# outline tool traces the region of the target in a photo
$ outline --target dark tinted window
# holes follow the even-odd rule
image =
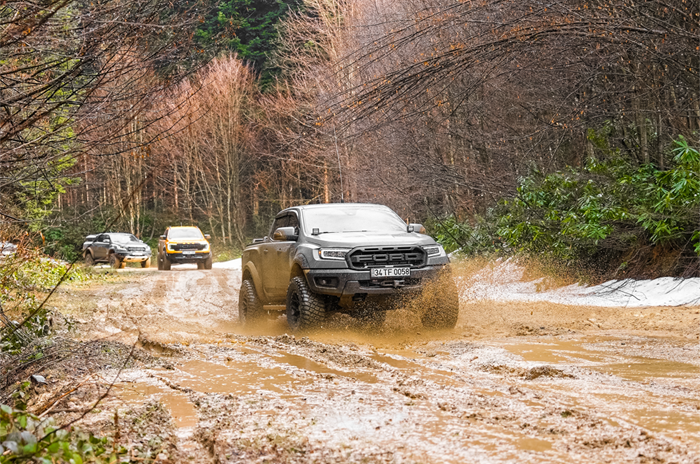
[[[293,213],[291,213],[291,214],[286,217],[288,217],[288,221],[286,227],[294,227],[295,229],[295,233],[299,234],[299,221],[297,215]]]
[[[287,215],[276,218],[275,221],[274,221],[270,232],[270,236],[272,236],[273,235],[275,230],[282,227],[286,227],[286,225],[288,221],[288,217]]]

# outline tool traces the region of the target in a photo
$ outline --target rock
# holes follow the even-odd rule
[[[48,383],[44,377],[40,375],[35,374],[35,375],[30,376],[30,380],[32,384],[37,385],[48,385]]]

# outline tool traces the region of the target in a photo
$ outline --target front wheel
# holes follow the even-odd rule
[[[211,268],[212,270],[213,260],[213,259],[211,255],[204,261],[204,269],[210,270]]]
[[[325,318],[325,303],[322,298],[311,291],[303,277],[294,277],[290,283],[287,294],[286,311],[288,324],[292,332],[311,329],[320,325]]]
[[[122,268],[122,262],[115,254],[111,254],[109,258],[109,263],[112,268],[117,269]]]
[[[141,262],[141,267],[144,268],[150,268],[151,264],[151,259],[149,258],[146,260]]]
[[[242,281],[239,293],[239,307],[238,305],[239,322],[243,325],[249,325],[258,320],[263,316],[263,308],[261,303],[257,296],[254,284],[252,280],[246,279]]]
[[[94,266],[95,264],[95,262],[91,253],[89,251],[85,256],[85,265],[88,266]]]
[[[166,271],[167,271],[171,270],[171,266],[172,264],[169,260],[165,254],[164,253],[162,260],[162,269]]]

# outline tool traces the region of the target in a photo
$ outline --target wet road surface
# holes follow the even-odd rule
[[[574,308],[549,304],[501,304],[486,302],[462,305],[458,327],[450,332],[425,332],[417,316],[403,310],[390,314],[382,332],[367,334],[347,316],[333,316],[321,332],[291,336],[282,315],[246,331],[238,325],[236,310],[240,271],[216,269],[209,271],[174,267],[171,272],[126,270],[123,281],[98,288],[71,289],[62,295],[63,310],[74,315],[83,337],[105,337],[133,344],[167,362],[167,366],[126,369],[103,407],[106,412],[160,401],[170,415],[178,454],[159,456],[164,461],[185,458],[198,462],[572,462],[700,462],[700,348],[697,337],[697,308],[639,309]]]

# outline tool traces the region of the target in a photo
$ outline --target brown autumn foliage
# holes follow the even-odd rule
[[[86,121],[97,121],[89,139],[95,148],[73,168],[80,181],[59,199],[60,217],[80,218],[122,208],[124,196],[142,184],[119,227],[149,238],[167,224],[180,221],[200,224],[222,242],[241,245],[250,235],[264,235],[272,214],[295,203],[337,201],[370,201],[388,204],[414,222],[451,213],[467,219],[514,192],[518,179],[534,167],[545,172],[581,163],[590,156],[623,156],[639,164],[651,162],[662,169],[670,160],[669,143],[679,135],[697,141],[700,126],[698,42],[699,14],[697,2],[682,0],[671,4],[658,0],[566,0],[551,2],[536,0],[306,0],[304,10],[291,14],[280,28],[280,43],[273,64],[283,71],[279,82],[262,91],[254,73],[234,57],[221,57],[173,90],[167,90],[155,74],[133,77],[157,90],[147,99],[131,98],[115,99]],[[590,130],[605,138],[611,148],[608,152],[593,149]],[[111,80],[116,95],[130,86],[128,77]],[[140,46],[126,44],[119,52],[126,56]],[[109,120],[125,121],[110,127]]]

